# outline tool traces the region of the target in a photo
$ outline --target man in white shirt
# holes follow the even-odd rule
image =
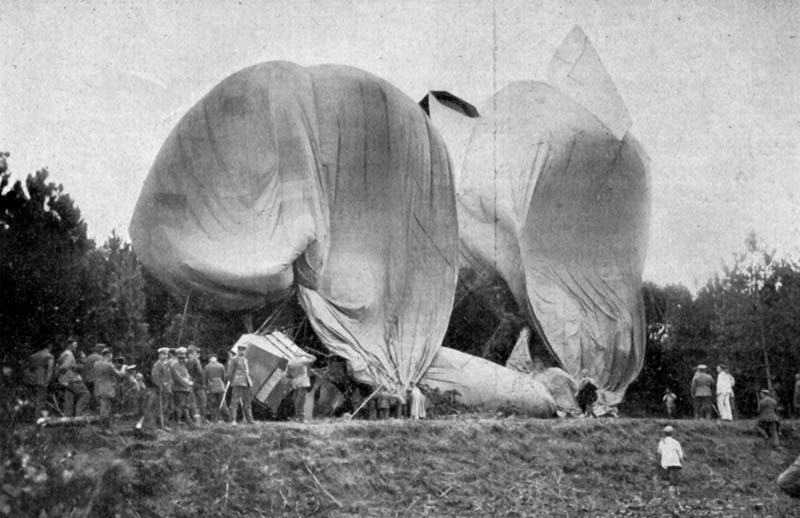
[[[733,389],[735,382],[733,377],[728,372],[727,366],[720,363],[717,367],[718,376],[716,384],[716,388],[717,404],[720,417],[722,420],[733,421],[731,403],[733,396]]]

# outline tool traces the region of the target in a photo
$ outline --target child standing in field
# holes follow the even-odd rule
[[[674,392],[671,391],[671,389],[667,388],[664,395],[662,399],[665,405],[668,417],[672,418],[674,416],[677,397]]]
[[[678,472],[682,469],[682,463],[684,456],[680,443],[672,437],[674,429],[668,425],[663,430],[664,436],[660,441],[658,445],[657,451],[660,456],[660,463],[662,468],[666,470],[670,486],[676,485]]]

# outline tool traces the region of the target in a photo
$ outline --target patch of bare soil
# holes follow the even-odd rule
[[[468,416],[436,421],[322,421],[309,424],[263,422],[252,426],[214,425],[191,431],[133,433],[129,424],[117,424],[111,432],[91,428],[29,430],[24,442],[40,463],[60,467],[64,473],[47,498],[29,504],[16,516],[225,517],[297,516],[366,517],[423,516],[596,517],[781,517],[800,516],[797,502],[779,491],[774,480],[800,451],[799,422],[784,422],[784,450],[771,450],[755,432],[752,420],[732,423],[672,421],[687,457],[678,487],[672,492],[659,474],[655,451],[665,420],[626,419],[546,420]]]

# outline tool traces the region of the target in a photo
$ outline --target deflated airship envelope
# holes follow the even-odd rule
[[[523,311],[560,366],[576,379],[585,368],[599,384],[605,403],[619,404],[627,386],[640,372],[644,355],[644,315],[640,289],[649,228],[649,165],[641,146],[628,132],[630,119],[621,98],[582,30],[575,28],[562,43],[550,67],[551,84],[532,81],[512,82],[478,108],[479,118],[465,117],[430,94],[427,99],[431,118],[444,137],[454,158],[461,242],[476,269],[496,271],[503,277]]]
[[[365,72],[344,66],[302,67],[286,62],[270,62],[244,69],[221,82],[186,113],[164,143],[145,182],[130,225],[133,247],[144,266],[181,298],[191,293],[193,303],[215,309],[234,310],[263,306],[266,298],[297,284],[300,301],[318,335],[327,347],[347,360],[357,378],[399,396],[427,370],[440,347],[450,315],[457,277],[458,229],[451,168],[444,142],[417,104],[388,83]]]

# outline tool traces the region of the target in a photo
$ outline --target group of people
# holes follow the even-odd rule
[[[221,418],[236,425],[240,406],[242,410],[242,419],[249,424],[253,423],[252,408],[252,380],[250,376],[249,364],[245,354],[246,346],[240,344],[235,355],[231,354],[225,367],[218,360],[218,356],[213,353],[209,355],[206,365],[202,365],[198,348],[192,345],[173,349],[163,347],[158,350],[158,359],[154,364],[151,371],[154,398],[157,402],[158,422],[160,428],[169,429],[169,424],[186,423],[190,428],[205,422],[218,422]],[[225,402],[229,388],[231,396],[230,406]],[[143,417],[154,414],[148,410]]]
[[[84,356],[79,353],[77,339],[69,338],[57,359],[53,356],[51,343],[46,345],[31,355],[24,370],[25,381],[32,391],[35,418],[49,416],[50,396],[54,396],[55,410],[64,417],[72,418],[86,416],[95,408],[103,421],[110,422],[114,400],[118,398],[120,383],[130,390],[140,416],[136,427],[141,427],[147,419],[156,417],[154,407],[157,403],[158,424],[167,430],[169,422],[183,422],[192,426],[207,420],[215,422],[221,418],[236,423],[237,411],[241,407],[244,421],[252,424],[252,383],[244,346],[239,347],[236,355],[231,355],[225,368],[219,361],[216,354],[211,354],[205,366],[199,360],[199,350],[196,346],[158,349],[158,360],[153,364],[148,385],[143,374],[135,371],[135,366],[119,365],[115,363],[113,350],[101,343],[95,345],[91,354]],[[231,396],[230,407],[225,397],[229,389]]]
[[[717,365],[717,381],[707,372],[708,366],[701,364],[697,366],[691,382],[690,393],[693,405],[693,415],[695,419],[711,419],[715,412],[721,420],[733,421],[733,404],[735,379],[730,373],[726,364]],[[677,395],[668,387],[662,397],[668,417],[674,417],[676,413]]]
[[[53,381],[57,380],[59,387],[56,393],[62,400],[57,410],[65,417],[87,416],[94,407],[105,422],[110,423],[114,400],[122,396],[133,402],[138,416],[137,428],[151,424],[168,431],[172,425],[184,424],[192,428],[202,423],[224,421],[236,424],[238,420],[253,424],[252,400],[254,387],[246,354],[247,345],[238,344],[236,354],[230,354],[225,365],[221,363],[216,354],[209,354],[205,365],[201,362],[199,349],[194,346],[157,349],[158,357],[150,371],[149,381],[131,366],[115,364],[113,350],[98,343],[92,353],[84,357],[79,353],[77,339],[70,338],[56,360],[52,353],[52,346],[48,345],[30,356],[26,370],[28,383],[33,390],[36,418],[46,415]],[[411,385],[404,401],[389,395],[359,392],[354,408],[363,403],[362,416],[368,419],[383,419],[391,417],[426,418],[425,398],[417,385]],[[314,405],[314,390],[306,366],[287,371],[297,420],[305,421],[312,418]]]
[[[427,417],[426,407],[427,403],[424,395],[416,383],[412,383],[406,393],[405,401],[399,397],[386,394],[379,394],[374,397],[366,396],[357,388],[352,397],[352,403],[355,411],[364,411],[359,414],[364,418],[370,420],[397,418],[423,419]]]
[[[722,421],[733,421],[733,416],[735,379],[730,373],[728,367],[723,364],[716,365],[717,377],[716,381],[707,371],[707,365],[700,364],[696,368],[691,384],[690,392],[693,404],[693,414],[695,419],[712,419],[715,413]],[[757,410],[757,421],[759,432],[770,441],[773,446],[779,447],[779,404],[774,394],[768,389],[759,390]],[[677,396],[671,389],[667,388],[662,398],[668,417],[674,417],[676,408]],[[800,373],[795,380],[794,401],[795,412],[800,414]]]
[[[127,376],[127,366],[118,367],[114,363],[114,355],[112,349],[101,343],[96,344],[92,353],[84,357],[78,353],[78,340],[70,337],[56,360],[52,353],[52,345],[48,344],[30,356],[24,372],[26,382],[33,390],[34,410],[36,418],[45,416],[52,384],[55,381],[59,389],[61,404],[57,406],[64,417],[79,417],[87,414],[91,403],[95,403],[101,418],[106,419],[110,417],[112,402],[116,395],[117,382]]]
[[[707,371],[707,365],[701,364],[697,367],[691,383],[690,391],[693,402],[694,419],[712,419],[714,409],[721,420],[728,421],[733,421],[732,404],[734,394],[733,390],[735,383],[734,377],[730,374],[727,366],[723,364],[717,365],[717,378],[716,383],[711,375]],[[716,406],[714,405],[715,385],[716,387]]]

